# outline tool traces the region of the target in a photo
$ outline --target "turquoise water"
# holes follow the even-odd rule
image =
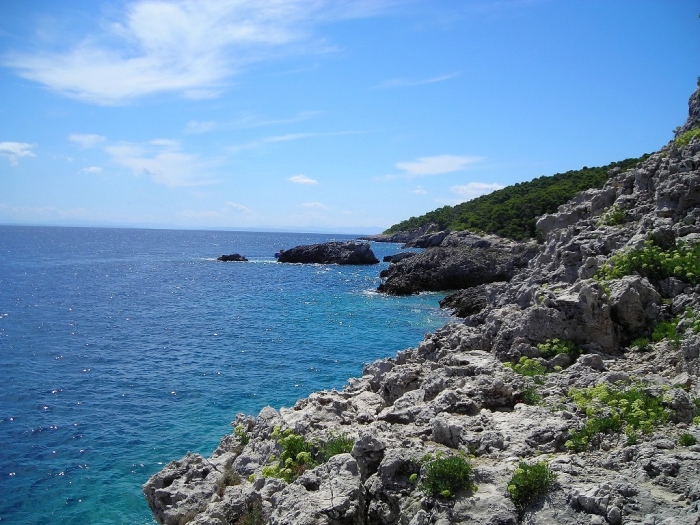
[[[347,378],[361,375],[362,364],[417,344],[425,333],[445,324],[449,317],[438,309],[439,294],[426,294],[403,299],[374,293],[383,264],[363,267],[278,264],[272,255],[281,248],[351,237],[302,234],[77,228],[0,227],[0,518],[0,522],[16,524],[74,523],[136,524],[153,523],[140,486],[165,463],[190,451],[210,455],[238,412],[256,414],[264,405],[288,406],[317,389],[342,388]],[[249,263],[222,263],[215,260],[218,255],[236,252],[250,258]],[[398,251],[398,245],[372,244],[377,257]]]

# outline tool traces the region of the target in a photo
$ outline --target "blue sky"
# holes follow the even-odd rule
[[[456,204],[503,186],[588,165],[595,166],[657,150],[672,138],[672,129],[686,121],[688,99],[700,74],[700,6],[696,0],[399,0],[186,0],[180,1],[0,0],[0,224],[82,225],[376,233],[397,222],[447,204]]]

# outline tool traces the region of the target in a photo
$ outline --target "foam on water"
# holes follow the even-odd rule
[[[288,406],[316,389],[341,388],[348,377],[360,375],[362,364],[416,345],[426,332],[443,325],[448,317],[436,307],[440,296],[431,293],[402,299],[374,293],[383,264],[366,267],[277,264],[272,255],[281,248],[349,237],[341,236],[223,232],[17,227],[0,227],[0,444],[0,521],[14,524],[65,523],[153,523],[139,486],[168,461],[191,451],[209,455],[237,412],[256,414],[264,405]],[[247,256],[251,263],[221,263],[214,259],[221,254],[235,252]],[[377,257],[397,251],[397,245],[373,245]]]

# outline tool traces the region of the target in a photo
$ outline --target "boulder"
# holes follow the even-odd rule
[[[366,265],[380,263],[367,243],[348,241],[346,242],[330,242],[318,244],[298,246],[281,252],[278,261],[282,263],[306,263],[352,265]]]
[[[222,255],[216,259],[219,261],[228,262],[247,262],[248,260],[247,258],[237,253],[233,253],[233,254],[226,255]]]

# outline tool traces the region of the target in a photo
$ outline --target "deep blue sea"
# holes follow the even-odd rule
[[[386,266],[292,265],[277,263],[272,255],[281,248],[352,237],[309,234],[0,226],[0,522],[16,524],[154,524],[140,486],[166,463],[190,451],[210,455],[238,412],[256,415],[263,406],[289,406],[314,390],[342,388],[347,378],[361,375],[362,364],[417,344],[425,333],[447,323],[448,315],[439,310],[437,293],[396,299],[375,293],[379,271]],[[224,263],[214,260],[219,255],[237,252],[251,259],[249,263]],[[372,244],[377,257],[399,251],[395,244]]]

